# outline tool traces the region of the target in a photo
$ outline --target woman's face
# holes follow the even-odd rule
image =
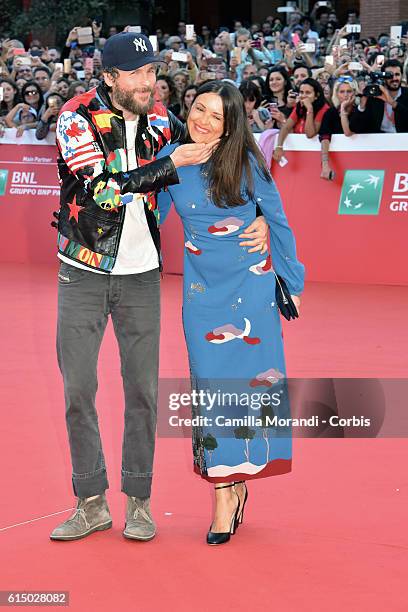
[[[269,77],[269,86],[271,91],[276,94],[279,93],[283,92],[285,87],[285,80],[283,76],[283,75],[278,72],[272,72]]]
[[[323,85],[327,84],[330,78],[330,73],[326,72],[322,72],[318,75],[317,79],[320,84]]]
[[[247,116],[248,115],[250,115],[255,107],[256,101],[255,99],[251,100],[250,99],[246,99],[244,103]]]
[[[37,107],[39,103],[40,99],[39,93],[36,87],[32,85],[30,85],[26,90],[24,96],[24,102],[30,105],[31,106]]]
[[[224,130],[224,119],[222,99],[218,94],[212,93],[204,93],[195,98],[191,108],[187,121],[189,133],[193,141],[199,143],[208,143],[221,137]]]
[[[301,84],[300,87],[300,103],[305,102],[303,101],[307,99],[312,103],[316,100],[316,96],[314,88],[311,85],[307,84]]]
[[[178,74],[180,75],[175,75],[173,80],[177,91],[181,93],[185,88],[187,85],[188,78],[184,75],[182,74]]]
[[[61,82],[57,84],[57,92],[65,98],[67,97],[69,88],[68,84],[64,82]]]
[[[6,103],[13,101],[13,100],[15,96],[15,91],[14,89],[9,83],[5,82],[1,82],[0,85],[3,89],[3,98]]]
[[[163,103],[167,103],[168,99],[169,99],[170,91],[169,87],[166,81],[162,79],[160,79],[156,81],[155,89]]]
[[[339,100],[340,103],[350,100],[353,95],[353,90],[350,84],[346,83],[342,83],[339,87],[338,91],[337,92],[337,96]]]
[[[191,107],[193,101],[196,94],[197,89],[189,89],[186,93],[184,97],[184,105],[188,111]]]
[[[244,48],[249,39],[247,35],[241,35],[237,37],[237,46],[243,48]]]
[[[76,85],[74,92],[74,96],[80,95],[86,92],[86,87],[82,85],[78,85],[77,87]]]

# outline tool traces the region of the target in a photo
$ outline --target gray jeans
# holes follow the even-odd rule
[[[121,364],[125,401],[125,418],[122,455],[122,491],[128,495],[144,498],[150,496],[154,453],[157,405],[160,316],[160,274],[158,269],[138,274],[124,275],[97,274],[61,262],[58,278],[58,310],[57,349],[58,361],[64,382],[66,418],[73,470],[72,479],[74,494],[78,497],[87,497],[103,493],[109,487],[108,482],[95,405],[97,386],[97,364],[100,347],[109,316],[111,316],[120,351]]]

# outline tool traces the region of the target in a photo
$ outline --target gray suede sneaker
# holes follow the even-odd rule
[[[150,504],[150,498],[144,499],[128,496],[126,522],[125,528],[123,534],[126,538],[145,541],[153,538],[156,533],[156,526],[151,515]]]
[[[97,498],[89,500],[79,498],[76,510],[72,516],[54,529],[50,536],[51,540],[75,540],[83,538],[94,532],[108,529],[112,527],[112,521],[107,503],[105,494],[101,494]]]

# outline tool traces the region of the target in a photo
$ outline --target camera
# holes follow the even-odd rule
[[[361,95],[368,97],[378,97],[382,95],[381,86],[385,84],[385,80],[393,78],[393,74],[389,72],[361,72],[360,74],[366,78],[366,86],[363,91]]]

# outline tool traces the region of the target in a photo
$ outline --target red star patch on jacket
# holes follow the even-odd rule
[[[77,222],[78,224],[78,215],[81,210],[83,207],[78,206],[76,202],[76,196],[75,194],[72,203],[68,203],[70,210],[69,221],[73,216]]]

